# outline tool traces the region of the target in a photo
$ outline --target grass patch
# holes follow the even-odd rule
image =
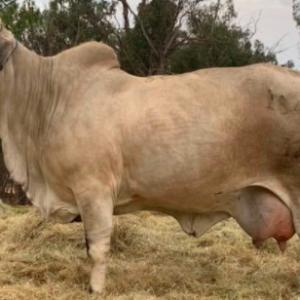
[[[234,221],[226,221],[217,225],[201,238],[197,239],[184,234],[177,223],[171,218],[163,215],[147,213],[133,214],[115,218],[115,227],[113,235],[111,253],[108,259],[108,268],[105,298],[89,295],[87,291],[90,271],[90,262],[86,255],[82,224],[56,225],[45,223],[34,208],[11,208],[0,203],[0,300],[50,300],[54,299],[65,300],[94,300],[98,299],[117,300],[234,300],[300,300],[299,251],[297,237],[290,242],[286,253],[282,255],[273,241],[266,242],[262,250],[258,251],[252,247],[250,238],[246,236]]]

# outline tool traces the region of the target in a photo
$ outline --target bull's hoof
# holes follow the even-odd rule
[[[90,285],[88,290],[90,295],[91,294],[95,295],[99,295],[103,296],[105,294],[105,290],[103,289],[98,289],[98,290],[94,288],[91,286]]]
[[[81,223],[82,221],[82,219],[80,215],[78,215],[75,219],[74,218],[72,222],[71,220],[71,223]]]

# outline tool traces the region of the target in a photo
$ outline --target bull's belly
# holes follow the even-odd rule
[[[206,213],[218,211],[230,211],[230,206],[228,206],[232,197],[231,193],[222,193],[222,192],[212,195],[195,190],[195,196],[192,190],[188,194],[179,192],[176,196],[174,191],[169,195],[164,194],[149,198],[138,195],[134,195],[131,197],[120,197],[115,208],[115,214],[120,214],[129,213],[140,210],[177,211],[192,213]]]
[[[212,169],[210,173],[200,167],[196,175],[196,171],[187,172],[183,170],[173,173],[164,173],[157,168],[156,172],[152,173],[147,170],[143,172],[138,170],[134,175],[133,179],[128,180],[122,183],[115,211],[115,213],[120,214],[144,209],[147,210],[163,210],[178,211],[188,213],[197,213],[224,212],[231,213],[231,201],[236,197],[237,191],[261,181],[261,177],[268,177],[266,176],[257,176],[255,171],[254,173],[246,176],[241,176],[240,172],[224,168]]]
[[[234,180],[228,176],[226,186],[222,183],[218,185],[206,181],[204,185],[200,182],[180,185],[174,185],[172,189],[168,189],[167,185],[152,187],[130,196],[121,193],[114,214],[121,214],[141,210],[152,210],[162,212],[173,216],[179,223],[184,231],[190,235],[200,236],[217,223],[228,218],[233,217],[240,225],[252,238],[254,243],[258,246],[266,239],[273,238],[277,240],[282,250],[285,248],[285,242],[293,236],[295,232],[291,212],[287,203],[276,194],[281,194],[281,185],[277,180],[267,179],[259,181],[258,178],[253,177],[248,179],[238,178]]]

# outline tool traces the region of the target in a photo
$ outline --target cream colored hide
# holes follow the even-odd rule
[[[46,218],[66,224],[81,215],[89,244],[89,253],[93,261],[90,288],[97,293],[103,293],[105,277],[105,257],[109,249],[113,213],[119,214],[142,210],[155,210],[169,214],[176,218],[186,233],[198,236],[220,221],[232,216],[252,238],[256,247],[269,238],[275,238],[283,251],[286,242],[295,232],[300,233],[300,212],[299,208],[300,188],[300,76],[297,72],[269,65],[257,65],[246,67],[203,70],[183,75],[140,78],[129,75],[120,69],[115,53],[107,46],[95,42],[85,44],[50,58],[41,58],[20,45],[14,51],[15,39],[0,23],[0,60],[5,64],[0,76],[0,130],[6,164],[13,179],[21,183],[28,196]]]

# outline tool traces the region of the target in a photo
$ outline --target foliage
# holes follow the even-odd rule
[[[127,30],[121,40],[120,53],[120,60],[123,67],[130,73],[142,75],[151,75],[157,73],[164,72],[164,62],[170,55],[175,44],[176,44],[178,36],[171,41],[169,37],[172,36],[178,12],[178,8],[174,2],[170,0],[154,0],[147,4],[142,2],[138,8],[138,15],[135,19],[135,24],[133,28],[129,30]],[[151,42],[149,42],[145,36],[144,31],[147,32],[148,38]]]
[[[300,25],[300,0],[293,0],[293,12],[294,20],[296,21],[298,28]]]
[[[114,11],[114,6],[107,1],[83,0],[51,0],[48,8],[43,13],[45,32],[44,38],[45,38],[43,53],[47,55],[52,55],[69,48],[90,40],[101,41],[109,44],[109,37],[112,31],[112,25],[108,19]]]
[[[262,42],[258,41],[252,42],[252,33],[248,30],[236,25],[235,21],[237,17],[232,0],[211,2],[196,0],[141,0],[134,18],[133,27],[129,23],[128,11],[129,6],[126,0],[111,1],[103,0],[50,0],[48,7],[41,12],[33,0],[24,0],[21,6],[16,2],[2,8],[0,15],[4,22],[20,41],[39,54],[48,55],[53,55],[83,42],[91,40],[102,41],[111,45],[117,50],[123,69],[133,74],[144,76],[155,74],[174,73],[180,73],[206,67],[221,66],[238,66],[261,62],[268,62],[277,63],[275,55],[266,49]],[[123,3],[125,28],[117,28],[113,19],[116,15],[116,5],[118,1]]]
[[[252,35],[251,30],[244,29],[234,23],[237,16],[232,1],[227,1],[224,5],[220,5],[217,9],[216,5],[205,6],[193,12],[189,15],[187,24],[189,33],[195,40],[184,45],[176,51],[171,63],[171,69],[173,73],[181,73],[203,68],[216,67],[231,67],[242,66],[257,63],[262,63],[269,62],[277,64],[276,56],[266,48],[260,40],[251,41]],[[218,14],[216,17],[216,10],[218,10]]]
[[[146,76],[151,74],[176,73],[181,73],[207,67],[226,66],[241,66],[261,62],[277,63],[276,56],[265,47],[261,41],[252,42],[252,32],[248,29],[243,29],[235,23],[237,17],[232,0],[214,2],[210,3],[199,1],[152,0],[148,3],[144,0],[139,6],[133,27],[126,30],[120,39],[120,58],[122,67],[133,74]]]
[[[25,0],[20,7],[17,2],[6,6],[1,10],[0,15],[2,19],[5,24],[14,34],[16,38],[28,47],[33,50],[40,52],[39,50],[41,41],[41,38],[45,32],[41,32],[41,26],[43,22],[42,14],[35,4],[34,0]]]
[[[17,39],[36,52],[47,56],[56,54],[64,50],[90,40],[102,41],[108,43],[111,32],[113,27],[108,18],[114,11],[114,5],[104,0],[100,1],[90,0],[51,0],[48,7],[44,11],[40,11],[33,0],[25,0],[21,6],[16,2],[3,8],[0,15],[6,25],[15,35]]]

